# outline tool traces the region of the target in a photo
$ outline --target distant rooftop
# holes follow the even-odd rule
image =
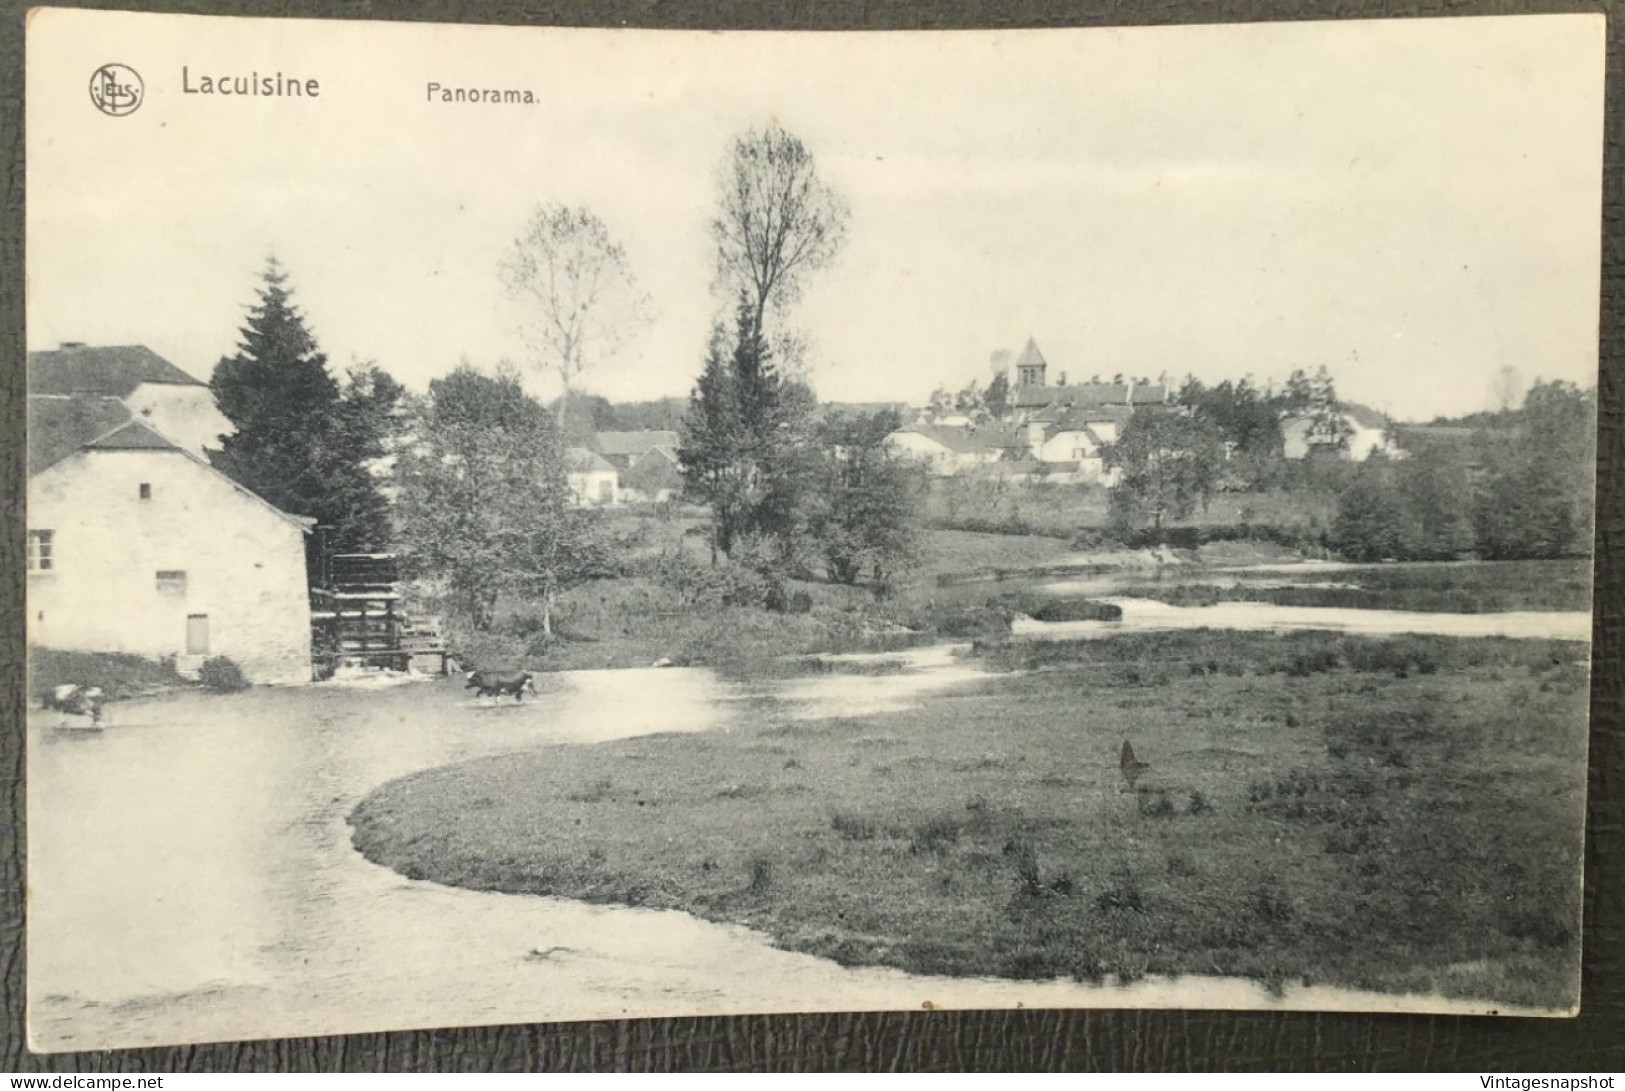
[[[643,431],[605,431],[597,434],[597,444],[600,453],[608,457],[639,457],[652,448],[661,447],[676,449],[679,443],[679,436],[676,431],[662,430],[647,430]]]
[[[70,342],[55,350],[27,353],[27,388],[30,395],[60,395],[87,394],[125,398],[143,383],[202,386],[202,382],[141,345],[109,346],[89,346]]]
[[[28,469],[30,474],[37,473],[61,461],[90,442],[107,435],[130,421],[129,412],[118,398],[98,396],[32,397],[27,399],[27,427]]]
[[[616,467],[598,454],[585,448],[573,447],[565,451],[564,460],[568,473],[615,472]]]

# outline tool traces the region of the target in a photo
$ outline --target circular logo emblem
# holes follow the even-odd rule
[[[124,64],[111,63],[102,66],[95,70],[90,80],[89,91],[92,102],[102,112],[111,116],[124,116],[134,112],[142,103],[144,95],[144,87],[142,79],[134,69]]]

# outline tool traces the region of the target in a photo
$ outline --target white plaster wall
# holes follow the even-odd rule
[[[176,655],[183,667],[198,665],[203,656],[186,656],[187,615],[203,614],[209,617],[209,655],[229,655],[253,682],[302,683],[310,680],[310,625],[302,530],[216,473],[178,451],[82,451],[30,480],[28,528],[54,531],[52,572],[29,572],[28,621],[30,642],[64,649],[125,652],[152,657]],[[159,570],[187,572],[184,594],[160,592],[155,575]],[[142,483],[151,485],[151,499],[139,499]]]
[[[147,383],[139,386],[125,401],[133,416],[162,434],[176,444],[202,456],[206,449],[220,449],[220,436],[234,431],[233,424],[219,411],[209,387],[177,384]]]
[[[1080,431],[1061,431],[1046,440],[1036,453],[1037,460],[1043,462],[1069,462],[1095,458],[1098,454],[1098,449],[1087,433]]]
[[[621,499],[617,472],[608,470],[595,470],[591,471],[567,473],[567,478],[575,503],[579,506],[600,506],[617,503]],[[606,483],[609,487],[609,497],[606,501],[603,496],[603,487]]]
[[[934,473],[941,475],[952,475],[957,471],[958,465],[953,453],[935,441],[917,432],[899,431],[891,434],[888,438],[891,445],[906,456],[926,461]]]

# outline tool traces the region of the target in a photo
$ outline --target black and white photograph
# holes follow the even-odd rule
[[[1579,1013],[1591,647],[1603,150],[1604,18],[1597,14],[1002,31],[804,32],[571,29],[212,17],[35,8],[27,26],[27,1032],[40,1053],[445,1027],[674,1016],[941,1009],[1182,1008],[1566,1017]]]

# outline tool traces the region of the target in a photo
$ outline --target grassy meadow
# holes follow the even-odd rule
[[[459,886],[682,910],[763,930],[779,945],[855,964],[881,964],[929,974],[1128,980],[1147,974],[1237,974],[1276,988],[1296,982],[1469,997],[1509,1005],[1565,1010],[1577,1002],[1588,651],[1582,643],[1214,632],[1134,634],[1077,643],[983,640],[969,653],[989,674],[927,696],[921,708],[855,719],[796,721],[766,700],[733,730],[541,749],[424,772],[380,787],[351,814],[355,845],[370,859],[410,876]],[[1117,768],[1125,738],[1151,767],[1131,791]]]

